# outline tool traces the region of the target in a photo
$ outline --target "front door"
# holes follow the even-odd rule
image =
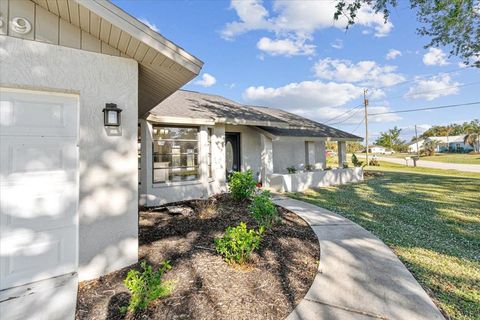
[[[240,133],[234,133],[226,132],[226,143],[225,147],[226,157],[226,168],[227,178],[232,172],[240,171],[241,167],[240,156]]]

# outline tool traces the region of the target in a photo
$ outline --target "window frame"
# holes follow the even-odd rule
[[[201,131],[201,128],[197,126],[182,125],[160,124],[152,124],[152,152],[151,159],[152,185],[187,184],[197,183],[202,180],[200,167],[201,166],[200,155],[200,148],[201,148],[199,135]],[[185,142],[196,142],[197,152],[193,152],[192,154],[197,160],[196,165],[192,166],[172,166],[161,168],[168,170],[168,175],[170,174],[170,170],[174,169],[178,169],[195,168],[196,174],[196,179],[188,180],[182,180],[174,181],[170,180],[160,181],[156,181],[154,177],[155,168],[154,164],[155,164],[154,158],[158,155],[173,155],[173,153],[155,153],[155,142],[164,140],[172,142],[176,141]],[[196,139],[163,139],[157,140],[154,138],[153,129],[164,129],[166,128],[185,129],[196,129]],[[188,156],[188,153],[181,153],[178,155],[187,154]]]

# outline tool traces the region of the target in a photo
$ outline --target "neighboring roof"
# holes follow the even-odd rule
[[[152,108],[192,79],[200,72],[203,62],[136,19],[107,0],[70,0],[66,1],[54,0],[50,1],[32,0],[38,5],[97,39],[114,50],[100,51],[103,53],[131,58],[137,61],[139,65],[139,115],[144,115]]]
[[[331,138],[349,140],[362,140],[362,138],[351,134],[319,123],[311,120],[279,109],[256,106],[251,106],[243,105],[229,99],[216,95],[202,93],[191,91],[179,90],[165,100],[150,111],[147,120],[166,123],[199,123],[212,124],[216,123],[237,124],[241,124],[255,126],[271,135],[278,137],[303,137],[322,138],[327,139]]]
[[[434,136],[426,138],[429,140],[435,140],[444,143],[463,143],[465,135],[458,135],[456,136]]]

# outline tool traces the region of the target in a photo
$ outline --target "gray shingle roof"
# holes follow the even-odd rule
[[[363,140],[360,137],[285,111],[279,109],[256,106],[247,106],[217,95],[207,94],[196,92],[183,90],[179,90],[168,98],[151,110],[149,113],[156,117],[171,117],[214,120],[215,122],[226,123],[240,123],[244,122],[251,125],[255,125],[267,132],[276,136],[331,138],[339,138],[349,140]]]

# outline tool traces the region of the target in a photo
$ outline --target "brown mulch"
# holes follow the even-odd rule
[[[314,279],[317,269],[320,250],[317,238],[306,222],[292,212],[279,208],[282,222],[266,232],[259,251],[253,254],[251,262],[243,267],[228,265],[214,250],[213,239],[222,234],[225,228],[243,221],[250,227],[257,227],[248,214],[247,203],[239,204],[234,202],[226,195],[221,195],[206,201],[194,201],[184,203],[194,208],[195,216],[172,215],[165,210],[140,211],[139,232],[139,255],[141,260],[146,260],[156,268],[162,260],[170,260],[173,269],[166,272],[163,279],[174,281],[174,289],[171,295],[152,302],[146,311],[136,314],[120,314],[119,308],[129,303],[129,293],[122,281],[131,267],[139,268],[137,264],[94,280],[80,283],[78,295],[76,319],[277,319],[283,319],[289,314],[305,295]]]

